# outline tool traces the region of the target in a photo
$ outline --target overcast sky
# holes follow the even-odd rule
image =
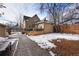
[[[5,8],[0,8],[0,12],[4,12],[4,14],[3,18],[6,18],[4,19],[9,20],[13,22],[18,22],[19,17],[20,15],[23,16],[24,15],[32,17],[32,15],[33,17],[36,13],[41,20],[45,18],[47,15],[47,13],[45,12],[41,14],[39,8],[39,3],[5,3],[3,4],[7,7]],[[73,8],[74,5],[70,7],[71,8]],[[0,19],[1,21],[0,22],[2,22],[2,19]],[[64,6],[66,4],[61,5]],[[66,8],[67,10],[69,9],[67,8]],[[68,5],[68,7],[69,7],[69,6]]]
[[[4,6],[5,4],[6,8],[0,8],[0,12],[4,11],[2,12],[4,12],[4,16],[6,20],[9,20],[14,22],[18,21],[15,19],[19,18],[19,15],[24,15],[32,17],[33,16],[36,14],[38,15],[40,19],[43,19],[47,14],[46,13],[42,14],[40,13],[39,9],[38,4],[31,3],[33,4],[27,3],[5,3]]]

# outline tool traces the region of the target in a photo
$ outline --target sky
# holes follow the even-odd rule
[[[22,19],[23,15],[30,16],[31,17],[34,16],[36,13],[40,19],[40,20],[43,20],[45,17],[47,17],[47,13],[45,12],[41,14],[40,10],[39,10],[39,3],[3,3],[4,6],[6,6],[6,8],[0,8],[0,14],[1,12],[4,12],[4,15],[3,16],[4,19],[8,20],[13,22],[19,22],[20,20],[19,19]],[[62,7],[66,6],[65,4],[62,4]],[[4,21],[4,20],[0,20],[0,22]],[[70,7],[73,8],[73,6]],[[68,10],[68,8],[66,8]],[[67,4],[68,5],[68,4]],[[68,6],[69,7],[69,6]]]
[[[4,13],[3,17],[7,20],[9,20],[13,22],[18,22],[19,16],[23,16],[24,15],[32,17],[32,15],[33,17],[36,13],[41,20],[47,15],[46,13],[42,14],[40,13],[39,9],[38,4],[30,3],[5,3],[3,4],[7,7],[5,8],[0,8],[0,12],[4,12]]]

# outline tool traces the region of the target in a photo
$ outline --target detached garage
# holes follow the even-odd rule
[[[6,26],[0,23],[0,37],[5,37],[6,35]]]

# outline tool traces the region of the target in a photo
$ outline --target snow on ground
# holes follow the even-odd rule
[[[7,40],[8,38],[9,37],[3,38],[5,37],[0,37],[0,42],[3,41]]]
[[[45,36],[39,35],[41,36],[29,36],[27,37],[34,41],[42,48],[46,49],[54,47],[56,47],[56,46],[48,41]]]
[[[45,49],[49,48],[56,47],[55,45],[48,41],[50,40],[50,41],[54,39],[62,38],[70,40],[79,40],[79,35],[75,34],[71,34],[59,33],[51,33],[49,34],[40,35],[34,36],[28,36],[28,38],[29,38],[37,43],[40,47]]]
[[[0,37],[0,44],[2,44],[2,42],[10,42],[11,44],[12,46],[16,40],[19,40],[19,38],[11,38],[11,39]]]
[[[50,56],[55,56],[57,54],[55,54],[51,51],[48,52],[52,55]]]
[[[5,37],[0,37],[0,51],[2,51],[6,49],[11,42],[11,45],[13,45],[16,40],[19,40],[15,38],[16,39],[8,39],[8,37],[3,38]]]
[[[18,37],[18,35],[22,35],[21,32],[12,32],[12,35],[9,35],[9,37]]]
[[[2,51],[6,49],[8,47],[9,43],[10,42],[4,41],[6,42],[0,42],[0,51]]]
[[[75,34],[71,34],[61,33],[49,33],[51,34],[46,34],[34,36],[28,36],[27,34],[27,37],[36,42],[40,47],[44,49],[49,49],[57,47],[56,46],[56,45],[53,44],[55,43],[48,42],[59,38],[63,39],[74,40],[79,40],[79,35]],[[56,55],[51,51],[48,52],[53,56]],[[59,39],[58,42],[60,42]]]
[[[11,42],[11,45],[13,45],[17,39],[18,41],[19,39],[18,35],[21,35],[21,32],[13,32],[13,34],[11,35],[9,35],[9,39],[10,37],[9,42]]]
[[[11,43],[12,46],[15,42],[16,41],[20,39],[17,37],[20,33],[20,32],[17,33],[15,33],[11,35],[8,36],[10,37],[0,37],[0,51],[2,51],[6,49],[6,46],[7,48],[10,43]]]
[[[19,38],[13,38],[15,39],[11,39],[7,40],[12,43],[11,44],[12,46],[15,42],[15,41],[19,40]]]

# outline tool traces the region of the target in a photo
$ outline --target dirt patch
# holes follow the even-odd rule
[[[30,32],[29,35],[34,35],[32,36],[44,34],[44,32],[42,31],[32,31],[34,32]]]
[[[29,35],[33,35],[33,36],[45,34],[51,33],[53,32],[49,32],[39,31],[33,31],[26,33]]]
[[[61,56],[79,56],[79,40],[72,40],[60,39],[56,39],[58,40],[53,40],[52,43],[53,43],[58,47],[54,48],[51,49],[53,53],[54,52],[56,55]]]

